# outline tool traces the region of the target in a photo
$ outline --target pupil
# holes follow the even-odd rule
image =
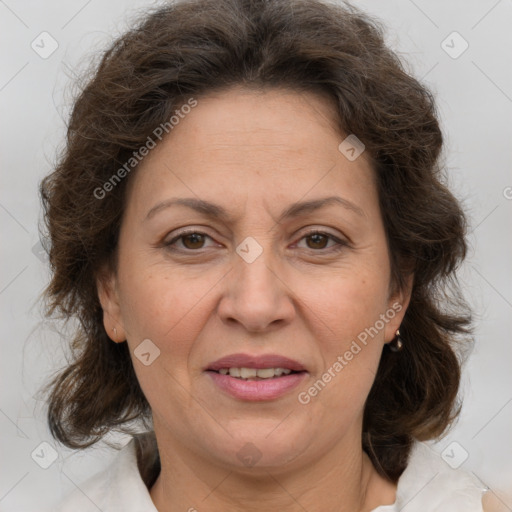
[[[202,235],[195,233],[184,236],[186,241],[187,240],[190,241],[190,239],[194,239],[192,241],[192,245],[199,243],[200,246],[202,242]],[[191,248],[199,248],[195,246]],[[187,246],[190,244],[186,244]]]
[[[313,244],[317,244],[320,243],[321,247],[319,248],[324,248],[326,238],[325,235],[319,234],[312,234],[314,235],[310,235],[311,240],[312,238]],[[321,239],[323,239],[324,244],[322,244],[322,240],[318,241],[319,237]]]

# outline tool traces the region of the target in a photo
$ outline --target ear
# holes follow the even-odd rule
[[[385,327],[385,342],[389,343],[395,338],[396,332],[399,328],[405,315],[407,309],[410,302],[414,279],[414,275],[410,274],[407,278],[404,288],[391,294],[388,300],[388,308],[385,315],[388,320]]]
[[[119,299],[117,284],[117,280],[114,272],[103,267],[96,278],[97,294],[103,310],[103,323],[107,334],[114,342],[119,343],[126,340],[126,334],[122,320]]]

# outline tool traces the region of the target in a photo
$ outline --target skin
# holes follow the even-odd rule
[[[409,291],[390,292],[390,260],[373,172],[365,153],[350,162],[337,148],[344,137],[337,128],[329,99],[314,94],[275,89],[256,91],[238,87],[198,98],[198,104],[142,162],[130,181],[120,235],[118,269],[97,282],[106,330],[115,342],[128,342],[139,383],[150,404],[163,469],[149,493],[159,512],[195,509],[199,511],[259,511],[267,509],[286,511],[366,511],[395,501],[396,485],[379,476],[361,447],[363,407],[374,380],[384,343],[392,341],[409,303]],[[278,399],[259,403],[238,400],[221,392],[202,369],[220,357],[237,352],[284,355],[305,364],[308,375],[298,388]],[[353,340],[397,302],[403,307],[306,406],[298,402],[298,394],[308,389],[349,348]],[[183,206],[167,207],[146,220],[150,208],[172,197],[195,197],[222,205],[231,215],[230,221],[210,217]],[[291,203],[337,195],[355,204],[360,212],[335,204],[277,223],[278,215]],[[132,354],[142,340],[149,338],[161,353],[148,367]],[[249,264],[235,250],[250,235],[264,251]],[[236,455],[247,442],[255,445],[261,458],[249,468]],[[208,236],[178,239],[171,248],[165,246],[186,226]],[[313,227],[347,243],[338,247],[333,238],[306,236]]]

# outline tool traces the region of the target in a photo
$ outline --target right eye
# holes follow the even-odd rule
[[[168,242],[164,242],[164,246],[170,250],[185,251],[183,252],[189,251],[193,252],[203,248],[201,244],[204,244],[205,238],[213,239],[210,236],[202,232],[195,230],[187,230],[179,233],[172,239]],[[181,241],[182,247],[174,247],[177,241]]]

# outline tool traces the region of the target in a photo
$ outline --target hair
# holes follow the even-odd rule
[[[445,433],[460,413],[459,387],[462,363],[457,350],[471,339],[471,313],[461,294],[456,271],[466,254],[466,217],[458,201],[448,189],[441,156],[443,141],[433,94],[407,71],[403,62],[385,43],[382,23],[347,3],[336,5],[316,0],[196,0],[170,3],[146,13],[145,17],[110,45],[76,98],[67,129],[66,145],[53,171],[40,184],[52,277],[45,291],[47,317],[59,310],[62,317],[79,319],[70,347],[73,359],[48,383],[48,422],[52,436],[68,447],[79,449],[93,445],[114,428],[123,433],[131,420],[142,421],[152,436],[150,407],[137,381],[127,343],[112,343],[104,329],[96,282],[104,266],[115,272],[118,236],[125,205],[126,189],[137,166],[98,200],[98,191],[147,141],[157,126],[168,121],[175,110],[189,99],[239,86],[255,89],[280,88],[318,94],[330,98],[341,134],[354,134],[363,142],[374,172],[391,261],[391,285],[403,291],[409,277],[414,276],[410,302],[400,328],[405,347],[397,354],[385,346],[364,410],[362,444],[379,473],[395,483],[407,465],[413,441],[435,439]],[[155,463],[155,443],[138,444],[143,460]]]

